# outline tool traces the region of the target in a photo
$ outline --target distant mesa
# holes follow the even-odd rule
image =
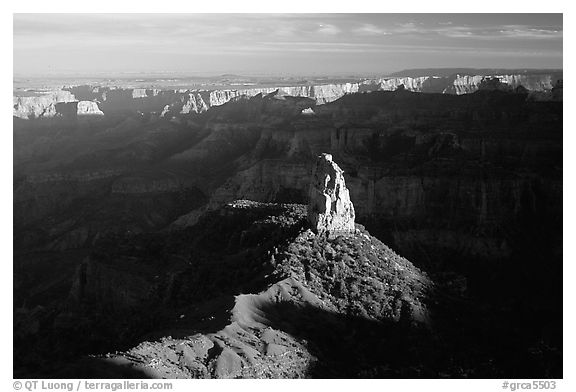
[[[13,116],[24,119],[64,117],[68,119],[78,116],[103,116],[104,112],[99,107],[97,102],[88,100],[77,100],[73,93],[63,90],[58,90],[47,93],[41,95],[24,97],[14,97],[13,112]]]
[[[331,154],[323,153],[317,159],[312,178],[312,182],[310,188],[310,198],[308,208],[308,220],[314,232],[319,233],[328,233],[329,236],[355,232],[355,213],[354,208],[349,196],[349,192],[346,186],[343,174],[343,170],[333,161]]]
[[[103,116],[104,114],[99,108],[97,103],[92,101],[80,101],[78,102],[77,111],[77,115],[80,116]]]
[[[170,117],[183,114],[202,113],[215,106],[219,106],[233,100],[261,95],[275,100],[285,100],[289,97],[302,97],[314,100],[316,105],[320,105],[332,102],[348,94],[377,91],[405,91],[426,93],[467,94],[484,89],[500,89],[514,91],[521,86],[531,93],[532,99],[539,100],[561,100],[561,88],[556,87],[562,79],[562,71],[540,72],[450,74],[446,76],[436,76],[443,73],[430,71],[427,76],[389,76],[384,78],[359,80],[342,83],[334,83],[307,85],[257,86],[234,89],[205,89],[136,88],[92,86],[74,86],[31,96],[14,96],[14,105],[13,116],[24,119],[59,117],[56,105],[62,103],[78,103],[78,115],[99,115],[120,112],[130,112],[157,113],[163,117]],[[60,105],[67,115],[71,114],[70,108]]]
[[[68,91],[59,90],[55,91],[52,91],[32,96],[13,97],[13,116],[24,119],[53,117],[57,115],[56,104],[59,103],[67,103],[76,101],[75,96]]]

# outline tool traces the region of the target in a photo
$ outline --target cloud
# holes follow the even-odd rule
[[[504,39],[561,39],[563,35],[562,27],[546,28],[523,25],[503,25],[492,27],[475,27],[477,28],[458,26],[454,26],[434,30],[437,34],[453,38],[464,38],[485,40]]]
[[[268,52],[279,51],[285,53],[340,53],[363,54],[373,53],[374,54],[397,54],[401,53],[408,54],[448,54],[452,55],[456,54],[471,57],[491,56],[496,57],[505,57],[513,55],[519,57],[543,57],[561,55],[561,51],[551,49],[549,50],[528,50],[504,48],[499,50],[494,48],[475,46],[471,47],[461,46],[429,45],[405,44],[363,43],[339,42],[312,42],[308,41],[296,42],[277,42],[267,41],[259,43],[258,47],[242,47],[241,50],[245,52]]]
[[[375,24],[363,24],[362,26],[353,30],[353,33],[360,35],[373,36],[388,35],[391,34],[384,29],[374,25]]]
[[[317,28],[316,32],[323,35],[336,35],[340,33],[341,31],[337,26],[330,24],[320,24],[318,30]]]
[[[402,23],[398,24],[396,28],[394,30],[395,33],[422,33],[427,31],[427,29],[417,25],[417,24],[413,22],[410,22],[406,23]]]
[[[488,15],[429,14],[425,15],[371,14],[14,14],[13,44],[15,69],[42,69],[55,64],[64,67],[68,59],[73,57],[79,66],[94,69],[104,67],[129,69],[152,59],[158,69],[176,64],[200,64],[209,70],[215,59],[227,58],[229,63],[245,62],[260,68],[265,61],[276,61],[286,67],[305,68],[307,65],[295,65],[291,56],[301,54],[302,58],[330,59],[352,53],[352,59],[378,59],[373,67],[385,59],[396,67],[402,61],[434,65],[430,57],[441,58],[442,64],[459,63],[462,58],[483,58],[485,64],[494,58],[494,66],[506,64],[506,58],[562,58],[562,17],[547,17],[543,15]],[[542,60],[529,64],[545,64]],[[360,62],[361,68],[369,65]]]
[[[516,25],[512,25],[508,26],[505,26],[497,32],[503,37],[518,38],[523,38],[546,39],[555,39],[563,37],[563,32],[561,28],[555,28],[549,29],[537,28],[532,26]]]

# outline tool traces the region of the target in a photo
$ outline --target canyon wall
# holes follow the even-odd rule
[[[315,97],[289,97],[285,91],[254,90],[252,96],[208,92],[83,88],[73,91],[78,102],[63,102],[53,108],[59,112],[97,112],[96,107],[84,103],[102,99],[97,108],[105,114],[98,120],[35,129],[36,123],[15,118],[14,151],[28,151],[14,155],[14,219],[15,281],[21,326],[37,329],[36,305],[71,294],[64,313],[45,306],[48,324],[83,332],[82,338],[97,329],[100,345],[114,340],[121,330],[134,337],[134,327],[144,326],[142,333],[158,329],[157,320],[179,320],[185,328],[190,316],[206,317],[190,301],[207,299],[206,293],[230,296],[248,292],[245,285],[266,282],[272,270],[263,269],[261,254],[272,260],[272,267],[282,261],[276,247],[266,245],[267,238],[278,244],[288,238],[271,229],[284,226],[290,215],[280,219],[265,208],[250,219],[221,210],[221,204],[237,199],[306,204],[313,164],[319,153],[330,152],[342,170],[358,222],[400,254],[408,256],[440,285],[443,298],[457,294],[458,312],[446,307],[447,317],[468,327],[447,331],[459,348],[465,336],[484,347],[489,326],[498,338],[493,347],[507,346],[527,324],[548,333],[535,333],[527,351],[509,350],[524,357],[549,343],[541,337],[560,336],[561,310],[550,309],[550,304],[561,304],[562,248],[562,102],[533,102],[525,89],[483,90],[479,81],[475,94],[415,93],[409,89],[441,89],[445,78],[400,78],[380,84],[394,91],[348,94],[356,86],[291,91]],[[308,276],[314,255],[333,255],[321,265],[323,273],[355,259],[354,271],[366,265],[360,253],[350,251],[348,259],[332,258],[343,250],[343,241],[330,250],[323,241],[310,253],[300,244],[285,254],[306,263],[297,269]],[[144,323],[144,317],[126,325],[117,315],[134,316],[123,309],[145,304],[145,314],[152,308],[152,299],[164,313],[167,303],[174,303],[174,314],[161,313]],[[37,357],[36,342],[19,327],[19,351],[28,358]],[[371,290],[357,291],[358,284],[372,276],[367,270],[354,281],[340,278],[339,290],[348,287],[364,299]],[[143,108],[173,117],[174,113],[204,111],[202,116],[183,116],[175,122],[137,112]],[[65,312],[84,307],[96,323],[86,324],[83,317]],[[340,99],[317,106],[318,100],[341,95]],[[248,252],[250,244],[259,247],[264,243],[263,253]],[[189,263],[191,254],[199,259],[201,268]],[[69,340],[73,334],[60,331],[54,335]],[[105,326],[122,326],[106,335]],[[211,315],[217,303],[205,303]],[[403,298],[395,295],[401,315]],[[27,150],[38,139],[43,146]],[[227,317],[232,306],[221,306]],[[248,222],[255,222],[252,231],[246,229]],[[49,339],[57,349],[62,343]],[[351,339],[355,351],[357,346],[354,334]],[[505,322],[494,324],[504,314]],[[93,302],[106,304],[100,309]]]
[[[521,86],[530,91],[550,91],[555,86],[559,79],[555,79],[555,75],[550,74],[538,75],[530,75],[522,74],[520,75],[495,75],[491,78],[496,78],[502,83],[510,88],[515,89]],[[458,75],[454,80],[451,86],[447,87],[445,91],[446,93],[465,94],[477,91],[485,77],[481,76]]]
[[[105,114],[100,109],[97,102],[93,101],[78,101],[73,94],[65,90],[60,90],[36,96],[18,97],[13,98],[14,107],[12,116],[23,119],[44,119],[57,117],[74,118],[84,116],[100,116]]]
[[[93,101],[80,101],[78,102],[77,111],[77,115],[80,116],[92,115],[101,116],[105,114],[99,108],[97,103]]]
[[[552,90],[562,78],[562,74],[549,74],[518,74],[488,75],[454,75],[450,77],[427,76],[415,77],[404,77],[384,78],[377,80],[369,80],[362,83],[364,91],[372,91],[376,90],[385,91],[395,91],[399,86],[403,85],[405,89],[416,92],[437,93],[454,94],[459,95],[472,93],[478,90],[482,82],[487,79],[496,79],[505,86],[511,89],[515,89],[521,86],[530,91],[542,92]]]
[[[111,141],[99,154],[89,148],[82,159],[94,166],[111,164],[113,158],[130,167],[127,171],[109,179],[104,186],[91,188],[103,194],[98,199],[107,215],[101,226],[114,226],[121,221],[112,217],[130,210],[122,230],[140,231],[165,224],[179,212],[192,212],[188,204],[179,202],[182,192],[193,189],[197,191],[196,206],[208,196],[208,209],[236,199],[306,203],[311,164],[319,153],[330,152],[343,170],[359,222],[418,260],[430,252],[460,254],[488,259],[506,258],[513,253],[515,239],[524,231],[523,220],[530,216],[535,221],[560,216],[562,139],[561,135],[561,104],[557,102],[530,102],[526,92],[480,91],[475,94],[421,94],[403,90],[344,95],[341,99],[315,107],[313,116],[302,114],[303,109],[315,103],[312,98],[293,98],[276,90],[263,96],[261,91],[252,98],[236,99],[213,108],[187,126],[152,119],[135,121],[133,139],[123,140],[130,135],[114,127],[94,133],[94,139],[80,140],[86,145]],[[59,183],[71,194],[78,193],[92,201],[95,197],[73,190],[98,171],[67,171],[84,174],[77,178],[62,178],[55,169],[61,162],[56,160],[41,174],[30,173],[15,190],[15,209],[20,223],[32,234],[39,229],[31,223],[52,213],[55,220],[63,220],[58,208]],[[129,90],[105,95],[160,99],[165,92]],[[204,91],[199,95],[206,107],[210,102],[210,96]],[[174,128],[163,133],[157,129],[163,122]],[[328,90],[309,89],[303,93],[320,95]],[[143,156],[143,151],[150,157],[145,160],[131,159]],[[72,238],[59,243],[77,243]]]
[[[547,217],[561,217],[562,181],[560,172],[562,152],[561,127],[551,128],[549,121],[556,122],[559,117],[559,104],[525,102],[526,95],[506,93],[461,97],[438,96],[433,99],[407,92],[383,93],[380,101],[376,94],[352,96],[332,104],[316,108],[317,114],[304,120],[294,120],[290,129],[263,129],[251,152],[236,174],[213,192],[210,205],[214,207],[235,199],[306,203],[312,163],[316,155],[328,150],[342,167],[359,222],[376,232],[384,234],[403,253],[418,259],[430,257],[428,253],[446,254],[491,260],[511,258],[517,239],[511,239],[526,228],[518,229],[527,218],[551,225]],[[492,101],[486,108],[479,104],[484,99]],[[326,126],[326,118],[330,118],[337,126]],[[554,252],[561,252],[556,243]],[[213,145],[213,155],[219,150]]]
[[[282,86],[234,89],[195,90],[177,89],[114,88],[93,86],[76,86],[49,93],[31,97],[14,97],[14,116],[25,119],[34,118],[46,118],[67,114],[55,105],[79,101],[86,102],[78,105],[77,116],[96,114],[124,112],[128,111],[145,113],[154,112],[167,116],[206,112],[210,107],[219,106],[238,97],[251,97],[261,94],[265,95],[273,93],[289,96],[313,98],[318,105],[334,101],[347,94],[360,92],[383,91],[393,91],[402,86],[406,90],[415,92],[457,94],[468,94],[478,90],[483,80],[493,78],[497,79],[505,86],[514,89],[520,86],[535,92],[550,92],[562,78],[561,74],[508,74],[487,76],[483,75],[455,75],[448,77],[429,76],[411,77],[391,77],[344,83],[316,85]]]
[[[76,100],[73,94],[68,91],[60,90],[34,96],[13,97],[13,116],[16,117],[26,119],[32,118],[53,117],[57,114],[56,108],[56,104],[59,103],[75,102]]]

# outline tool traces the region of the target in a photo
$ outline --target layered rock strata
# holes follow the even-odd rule
[[[317,85],[280,86],[209,90],[197,89],[177,89],[116,88],[93,86],[76,86],[31,97],[14,97],[14,116],[25,119],[54,117],[61,114],[56,105],[63,103],[88,101],[92,103],[78,104],[78,115],[98,113],[84,112],[91,107],[106,113],[127,111],[156,112],[166,116],[194,113],[202,113],[215,106],[219,106],[239,97],[251,97],[261,94],[265,95],[275,93],[283,96],[304,97],[314,99],[318,105],[332,102],[347,94],[376,91],[394,91],[400,88],[415,92],[438,93],[461,95],[476,92],[484,80],[492,78],[497,79],[502,85],[515,89],[521,86],[532,92],[545,92],[550,93],[557,84],[561,75],[553,73],[545,74],[467,75],[456,74],[449,76],[389,77],[348,82]]]

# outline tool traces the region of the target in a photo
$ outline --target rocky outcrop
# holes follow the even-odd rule
[[[472,93],[478,90],[485,80],[494,79],[498,81],[511,90],[513,90],[521,86],[529,91],[539,91],[537,92],[549,91],[553,88],[557,80],[558,75],[552,74],[513,74],[491,75],[458,75],[447,77],[432,76],[406,77],[383,78],[376,80],[367,80],[363,82],[360,87],[360,91],[396,91],[401,85],[405,90],[416,92],[453,94],[459,95]]]
[[[266,88],[256,88],[233,90],[217,90],[209,92],[209,100],[210,106],[216,106],[221,105],[229,101],[233,98],[240,96],[255,96],[259,94],[269,94],[277,91],[284,95],[298,97],[305,97],[314,99],[318,105],[334,101],[346,94],[354,93],[359,91],[359,83],[343,83],[341,84],[311,85],[299,86],[270,87]]]
[[[478,90],[483,81],[490,79],[498,79],[503,85],[507,86],[511,89],[515,89],[521,86],[525,88],[529,91],[550,91],[556,82],[552,74],[534,75],[518,74],[512,75],[494,75],[490,76],[476,75],[457,75],[452,84],[446,88],[445,92],[459,95],[472,93]]]
[[[227,88],[210,90],[198,89],[172,89],[119,88],[84,86],[69,87],[64,91],[58,91],[34,97],[14,97],[14,116],[25,119],[55,117],[58,112],[55,106],[57,102],[90,101],[97,101],[99,110],[105,113],[123,112],[127,111],[147,113],[154,112],[166,117],[205,112],[211,107],[220,106],[239,97],[251,97],[275,93],[279,96],[286,96],[311,98],[319,105],[335,101],[345,95],[360,92],[383,91],[394,91],[400,88],[414,92],[454,94],[458,95],[472,93],[478,90],[483,81],[490,78],[498,79],[503,85],[513,90],[521,86],[531,92],[550,92],[562,77],[560,73],[525,73],[521,74],[476,75],[428,76],[399,76],[331,84],[259,87],[238,89]],[[80,109],[87,109],[89,105],[95,110],[94,104],[82,104]]]
[[[399,250],[415,259],[437,253],[436,247],[479,258],[506,259],[513,253],[512,243],[501,233],[510,231],[522,217],[535,214],[534,204],[537,200],[561,200],[561,181],[555,168],[560,167],[562,145],[559,130],[558,104],[549,105],[527,102],[524,95],[497,91],[482,91],[475,94],[458,96],[444,95],[430,99],[424,94],[382,92],[348,96],[335,103],[315,107],[316,116],[302,116],[288,128],[264,129],[245,162],[235,174],[210,194],[214,205],[240,198],[262,201],[307,202],[310,179],[310,165],[321,151],[330,151],[337,162],[347,172],[346,185],[353,201],[357,221],[368,226],[374,233],[376,224],[387,232],[394,228],[390,238]],[[550,203],[546,208],[552,216],[560,212]],[[225,146],[232,141],[228,137],[217,142]],[[435,233],[447,233],[435,242]],[[443,125],[430,127],[436,121]],[[327,121],[338,125],[326,126]],[[424,243],[429,250],[423,250]]]
[[[127,351],[111,353],[96,359],[90,374],[98,375],[101,364],[118,365],[118,369],[134,369],[154,378],[278,378],[326,377],[335,374],[352,376],[386,362],[398,372],[406,365],[397,360],[397,349],[372,357],[367,347],[379,352],[399,337],[418,338],[418,332],[430,327],[429,296],[434,292],[434,285],[427,275],[372,236],[360,226],[351,235],[331,238],[316,235],[310,230],[302,230],[306,217],[305,205],[262,203],[239,200],[206,213],[182,236],[183,232],[159,233],[118,243],[109,243],[78,266],[69,296],[70,310],[88,309],[85,318],[103,321],[94,310],[102,308],[110,320],[129,313],[128,325],[146,325],[140,312],[159,315],[146,331],[162,337],[162,342],[147,336]],[[342,353],[335,352],[324,339],[338,337]],[[78,314],[58,314],[60,324],[67,317],[69,326]],[[152,251],[164,260],[156,262],[147,259]],[[86,328],[75,334],[101,334]],[[122,328],[122,322],[111,322],[113,327]],[[161,329],[168,328],[176,333],[166,332]]]
[[[78,101],[71,92],[63,90],[57,90],[42,95],[29,97],[14,97],[14,107],[13,116],[23,119],[44,119],[58,117],[62,117],[68,119],[72,119],[78,116],[101,116],[105,114],[100,110],[97,102],[86,100]]]
[[[77,102],[77,101],[73,94],[68,91],[58,90],[33,96],[29,96],[13,97],[13,116],[24,119],[39,118],[48,118],[56,116],[58,112],[56,106],[59,103]]]
[[[77,115],[80,116],[101,116],[105,114],[99,109],[97,102],[89,101],[80,101],[78,102],[77,111]]]
[[[152,89],[140,88],[136,88],[132,90],[132,97],[135,98],[141,98],[154,97],[158,95],[161,91],[160,89]]]
[[[332,159],[332,155],[324,153],[318,157],[312,176],[312,181],[310,187],[310,198],[308,208],[308,220],[313,230],[318,233],[326,232],[331,234],[340,233],[349,233],[355,231],[354,223],[355,215],[354,208],[349,196],[349,192],[346,186],[342,170]]]
[[[145,89],[141,88],[133,89],[82,86],[68,87],[69,91],[77,95],[80,99],[100,102],[99,107],[104,113],[111,112],[135,111],[146,112],[157,112],[163,117],[194,113],[202,113],[215,106],[220,106],[239,97],[254,97],[260,95],[274,94],[279,98],[286,96],[312,98],[318,105],[334,101],[346,94],[354,93],[359,91],[359,83],[342,83],[339,84],[260,87],[240,89],[200,90],[182,89],[177,90],[163,89]]]
[[[273,96],[277,99],[283,99],[287,96],[296,97],[310,98],[314,100],[316,104],[323,104],[337,100],[346,94],[354,93],[360,91],[358,83],[344,83],[342,84],[312,85],[256,88],[230,90],[226,89],[220,90],[206,90],[186,91],[177,101],[165,107],[162,113],[163,116],[180,114],[199,113],[206,112],[209,108],[222,105],[232,100],[240,97]]]
[[[394,91],[403,86],[406,90],[416,92],[443,92],[446,86],[450,81],[446,78],[442,78],[431,76],[424,76],[420,77],[406,77],[384,78],[376,80],[369,80],[362,82],[361,91]]]
[[[186,98],[185,95],[182,100],[183,104],[181,111],[180,109],[180,114],[201,113],[207,111],[209,108],[208,104],[203,100],[202,94],[198,93],[188,93]]]

